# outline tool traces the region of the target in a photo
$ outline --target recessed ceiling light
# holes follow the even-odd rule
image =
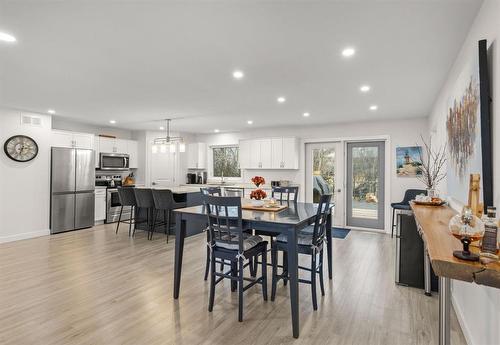
[[[286,100],[286,98],[282,96],[281,96],[277,98],[277,102],[280,103],[284,103]]]
[[[371,87],[368,85],[363,85],[360,87],[360,91],[362,92],[366,92],[370,91]]]
[[[248,119],[247,124],[252,125],[253,123],[253,121],[252,120],[249,120]]]
[[[51,109],[49,109],[48,108],[47,113],[51,114],[55,114],[56,113],[55,110]]]
[[[233,77],[236,79],[242,79],[244,76],[244,72],[240,70],[235,70],[233,73]]]
[[[164,130],[165,128],[162,126],[159,127],[160,130]]]
[[[308,112],[304,112],[303,115],[305,117],[309,117],[310,115],[310,113]]]
[[[378,106],[376,105],[372,105],[368,108],[373,111],[374,111],[378,109]]]
[[[342,50],[342,55],[345,57],[350,57],[354,55],[355,53],[355,49],[350,47],[346,48]]]
[[[2,32],[0,32],[0,41],[8,42],[10,43],[15,42],[17,41],[15,37],[9,34]]]
[[[216,133],[219,133],[221,131],[218,129],[214,129],[215,134]]]
[[[109,123],[112,124],[116,124],[116,120],[110,120]]]

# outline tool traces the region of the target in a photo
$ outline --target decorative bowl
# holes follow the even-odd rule
[[[251,202],[252,206],[256,207],[260,207],[264,206],[265,202],[264,200],[258,200],[252,199]]]

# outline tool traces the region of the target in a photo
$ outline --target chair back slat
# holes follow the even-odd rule
[[[225,197],[207,194],[203,194],[202,197],[205,207],[207,215],[209,236],[211,246],[215,246],[215,242],[235,243],[234,239],[237,235],[239,252],[243,253],[243,233],[242,220],[241,197]]]
[[[297,186],[295,187],[273,187],[272,190],[271,196],[280,202],[292,202],[296,203],[298,200],[298,191],[299,187]]]
[[[221,188],[219,187],[203,187],[199,189],[201,190],[202,195],[209,195],[222,196]]]
[[[324,240],[326,232],[326,226],[328,218],[330,215],[329,211],[331,202],[332,194],[323,194],[320,198],[315,218],[313,233],[312,245],[319,246],[322,240]]]

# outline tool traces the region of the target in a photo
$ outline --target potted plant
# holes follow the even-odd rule
[[[255,206],[259,207],[264,205],[264,200],[267,196],[266,192],[263,190],[259,188],[259,187],[265,183],[265,179],[263,177],[259,176],[254,176],[251,180],[253,184],[258,188],[250,193],[250,197],[252,200],[252,205]]]
[[[422,173],[416,176],[426,187],[428,197],[437,197],[436,188],[440,181],[446,177],[445,167],[446,159],[446,145],[440,146],[437,151],[433,150],[432,143],[432,136],[427,144],[424,140],[422,136],[421,137],[425,150],[425,155],[421,150],[420,157],[421,162],[420,169]]]

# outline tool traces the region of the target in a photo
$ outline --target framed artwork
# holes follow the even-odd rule
[[[397,168],[396,171],[398,177],[415,177],[422,173],[420,167],[422,164],[421,158],[422,156],[422,146],[411,146],[409,147],[396,147],[396,164]]]
[[[471,174],[480,174],[482,185],[480,196],[480,200],[484,201],[485,207],[492,204],[492,179],[491,156],[491,133],[489,108],[490,106],[486,41],[479,41],[479,54],[473,56],[457,78],[453,91],[448,100],[446,123],[448,155],[447,174],[447,186],[448,194],[459,203],[466,204],[468,199],[469,178]]]

